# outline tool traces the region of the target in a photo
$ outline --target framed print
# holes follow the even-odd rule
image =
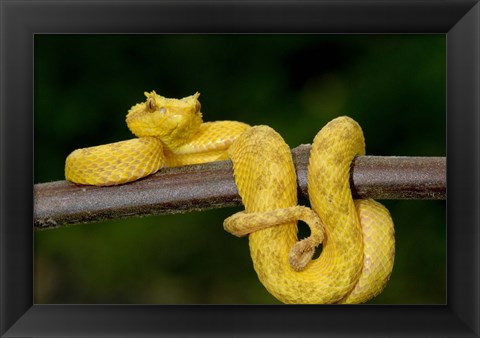
[[[88,2],[2,2],[1,227],[1,336],[225,336],[346,336],[369,335],[398,336],[479,336],[478,262],[479,142],[479,36],[480,8],[477,1],[386,2],[218,2],[110,1]],[[282,135],[290,148],[311,142],[317,131],[337,116],[348,115],[359,123],[365,136],[367,155],[447,157],[448,200],[426,201],[384,200],[395,224],[396,253],[394,270],[385,291],[363,305],[281,305],[283,299],[273,296],[260,282],[251,262],[247,238],[239,239],[218,228],[225,218],[243,209],[238,198],[224,208],[199,212],[177,213],[188,208],[179,204],[169,209],[176,214],[117,220],[106,214],[92,224],[59,226],[54,218],[36,222],[34,186],[64,179],[65,158],[72,150],[134,138],[124,118],[131,106],[148,101],[150,92],[181,99],[192,94],[200,101],[204,121],[237,120],[253,125],[269,125]],[[83,188],[92,192],[90,204],[95,205],[94,188]],[[31,231],[40,227],[57,229]],[[299,230],[309,236],[305,226]]]

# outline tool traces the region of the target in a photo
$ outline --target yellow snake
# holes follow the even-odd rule
[[[169,99],[152,92],[146,94],[146,101],[135,105],[129,110],[126,120],[128,127],[138,138],[105,145],[75,150],[66,158],[65,173],[66,179],[79,184],[110,185],[127,183],[154,173],[164,166],[174,166],[228,159],[232,159],[235,180],[246,211],[238,213],[225,220],[224,229],[238,236],[248,235],[253,266],[261,282],[271,294],[284,303],[322,304],[331,303],[362,303],[378,295],[389,280],[394,260],[394,233],[393,222],[387,209],[379,203],[370,199],[353,201],[349,181],[351,164],[355,156],[365,154],[363,133],[359,125],[349,117],[336,118],[323,127],[316,136],[312,145],[308,171],[308,190],[312,209],[298,205],[296,175],[289,147],[274,130],[266,126],[251,127],[244,123],[232,121],[203,122],[197,94],[181,99]],[[297,220],[302,220],[310,226],[311,236],[299,241],[297,237]],[[322,242],[322,251],[318,258],[312,259],[315,249]]]

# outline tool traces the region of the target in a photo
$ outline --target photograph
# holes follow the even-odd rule
[[[205,160],[194,159],[192,164],[219,160],[230,161],[227,148],[251,126],[268,126],[281,136],[289,149],[312,143],[318,132],[330,122],[348,119],[363,131],[366,155],[392,157],[446,157],[446,37],[440,34],[387,35],[317,34],[150,34],[146,35],[70,34],[39,34],[34,37],[34,163],[35,184],[68,180],[73,187],[96,185],[108,192],[112,185],[127,185],[153,173],[161,174],[165,167],[190,164],[184,152],[208,152],[202,148],[213,147]],[[362,268],[364,247],[372,247],[373,253],[383,250],[386,262],[373,264],[391,265],[389,272],[382,272],[384,286],[373,286],[375,297],[359,298],[354,302],[378,304],[446,304],[446,198],[391,198],[378,200],[388,209],[392,222],[389,247],[381,248],[367,242],[351,246],[350,239],[358,229],[338,235],[344,243],[327,250],[323,259],[320,245],[317,254],[304,271],[295,272],[288,264],[288,245],[276,252],[271,238],[280,228],[267,229],[256,250],[249,235],[236,238],[223,229],[223,220],[244,209],[243,205],[144,217],[140,214],[81,224],[63,224],[34,233],[35,304],[237,304],[342,303],[339,288],[351,293]],[[298,240],[308,237],[310,230],[304,222],[299,222]],[[327,222],[340,229],[346,221],[340,213]],[[141,176],[130,175],[134,161],[140,161]],[[138,144],[140,140],[160,139],[163,146]],[[296,230],[287,230],[289,247],[296,241]],[[191,120],[178,122],[183,110],[196,116]],[[258,250],[273,257],[263,261],[253,254]],[[159,119],[170,114],[176,129]],[[297,286],[303,290],[294,296],[285,290]],[[123,175],[120,168],[109,168],[124,162],[128,173]],[[163,138],[150,130],[157,121]],[[147,114],[146,122],[138,123],[135,115]],[[300,196],[298,204],[309,207],[310,201]],[[351,261],[361,259],[360,265],[350,269]],[[373,243],[386,241],[371,234]],[[185,158],[175,163],[175,151]],[[315,296],[306,296],[309,287],[313,288]],[[287,180],[274,171],[274,179]],[[328,135],[327,144],[338,142]],[[187,150],[194,147],[197,138],[199,150]],[[343,144],[338,153],[347,154]],[[257,181],[251,190],[261,189]],[[318,279],[310,287],[309,279]],[[195,129],[201,122],[205,129]],[[114,143],[106,148],[96,147]]]

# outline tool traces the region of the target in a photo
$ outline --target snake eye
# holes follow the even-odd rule
[[[166,109],[167,108],[163,107],[159,109],[159,113],[162,115],[164,115],[166,113]]]
[[[150,112],[154,112],[156,107],[156,103],[154,99],[155,98],[150,97],[150,99],[149,97],[146,103],[147,110]]]

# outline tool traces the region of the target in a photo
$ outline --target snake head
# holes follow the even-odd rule
[[[159,138],[168,148],[173,149],[189,141],[194,134],[196,133],[202,122],[201,106],[198,98],[200,94],[198,92],[193,95],[180,99],[172,99],[161,96],[152,91],[151,93],[145,92],[146,101],[132,106],[127,115],[126,122],[130,130],[138,137],[154,136]]]

